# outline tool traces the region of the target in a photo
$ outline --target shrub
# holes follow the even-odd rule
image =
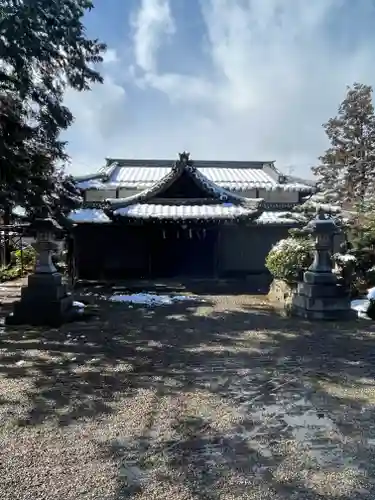
[[[336,275],[339,283],[349,289],[352,296],[357,296],[356,274],[355,269],[357,264],[357,260],[355,256],[350,253],[343,252],[334,254],[332,260],[335,265],[333,271]]]
[[[375,212],[371,206],[365,212],[361,212],[358,217],[354,218],[351,224],[349,236],[352,248],[350,252],[356,259],[356,263],[354,271],[355,275],[355,281],[359,284],[358,288],[360,292],[364,288],[375,286]]]
[[[12,252],[11,261],[11,265],[0,269],[0,282],[2,282],[18,278],[29,272],[34,268],[36,257],[36,253],[33,247],[29,246],[24,248],[23,249],[21,254],[21,250],[16,250]]]
[[[308,237],[289,237],[278,242],[270,251],[266,259],[266,266],[274,278],[281,279],[290,282],[294,282],[300,279],[303,272],[309,267],[312,262],[314,246],[313,240]]]
[[[28,246],[21,249],[17,250],[12,253],[12,261],[15,267],[21,267],[23,263],[24,269],[31,270],[35,264],[36,256],[35,250],[32,246]]]

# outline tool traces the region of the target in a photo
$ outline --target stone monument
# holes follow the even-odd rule
[[[52,261],[52,254],[57,244],[53,241],[56,234],[61,231],[61,227],[52,219],[42,213],[40,218],[36,218],[31,227],[36,232],[36,241],[33,245],[36,251],[36,262],[34,271],[28,278],[28,285],[22,288],[20,301],[15,303],[13,311],[6,319],[6,325],[15,325],[26,324],[36,326],[44,325],[49,326],[59,326],[63,323],[74,319],[77,314],[76,309],[73,305],[73,299],[66,286],[63,282],[62,274],[58,273]]]
[[[327,218],[323,210],[319,209],[316,218],[306,226],[305,231],[311,234],[315,237],[315,243],[314,260],[308,270],[304,273],[303,282],[298,284],[297,290],[292,299],[291,310],[292,315],[315,320],[342,320],[353,319],[357,316],[351,309],[350,296],[348,287],[344,284],[339,284],[336,276],[333,272],[332,257],[332,247],[333,235],[338,233],[339,229],[335,223],[331,218]]]

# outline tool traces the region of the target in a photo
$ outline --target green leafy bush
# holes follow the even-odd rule
[[[23,267],[30,270],[35,265],[36,255],[35,249],[31,246],[28,246],[22,249],[17,250],[12,253],[12,263],[16,266]]]
[[[0,268],[0,282],[4,282],[7,281],[21,277],[21,269],[11,266],[6,267]]]
[[[33,247],[29,246],[20,251],[20,249],[12,252],[11,264],[8,266],[0,269],[0,282],[6,281],[19,278],[33,270],[35,263],[36,257],[36,253]]]
[[[309,267],[312,262],[314,245],[312,239],[307,237],[289,237],[282,240],[272,247],[266,259],[266,266],[274,278],[284,280],[288,282],[294,282],[299,280],[305,270]]]

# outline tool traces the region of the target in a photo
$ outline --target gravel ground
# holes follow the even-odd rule
[[[375,345],[374,329],[371,322],[321,325],[283,318],[273,314],[263,298],[240,295],[201,295],[194,301],[153,308],[110,303],[101,299],[99,293],[85,298],[98,305],[98,318],[50,330],[0,328],[0,496],[2,500],[82,499],[109,500],[132,499],[282,500],[375,499],[374,361]]]

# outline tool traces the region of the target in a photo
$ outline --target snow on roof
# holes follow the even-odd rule
[[[144,203],[140,204],[136,204],[114,210],[114,215],[117,215],[136,218],[184,219],[205,218],[209,219],[226,218],[233,218],[253,213],[253,211],[243,206],[240,206],[229,203],[204,205],[173,205],[151,204]]]
[[[68,217],[72,222],[77,223],[108,223],[112,220],[105,214],[103,210],[95,208],[83,208],[74,210],[70,213]]]
[[[311,190],[311,186],[306,185],[299,183],[292,183],[280,184],[266,172],[260,169],[243,169],[206,167],[204,168],[197,168],[197,171],[205,176],[206,178],[220,187],[232,191],[243,191],[257,188],[271,191],[279,188],[285,191],[290,191]],[[158,181],[172,169],[167,167],[151,168],[120,167],[111,178],[111,183],[124,187],[139,189],[147,187]]]
[[[118,209],[114,213],[118,215],[139,218],[143,218],[147,217],[154,218],[173,218],[178,219],[187,218],[228,218],[232,217],[245,216],[248,211],[245,207],[225,203],[221,205],[182,205],[178,206],[174,205],[166,205],[138,204]],[[100,209],[83,208],[72,211],[69,216],[70,220],[75,223],[110,223],[111,219]],[[268,224],[296,224],[297,222],[295,218],[290,217],[290,212],[271,212],[265,211],[254,222],[259,225]]]
[[[264,211],[258,218],[255,222],[258,224],[296,224],[298,223],[297,219],[290,216],[290,212],[272,212]]]
[[[194,162],[198,172],[202,174],[210,181],[214,183],[219,187],[231,191],[244,191],[257,188],[272,191],[278,189],[285,191],[303,191],[310,192],[312,188],[308,183],[295,182],[279,183],[277,179],[277,175],[274,177],[268,172],[260,167],[255,168],[250,166],[240,168],[228,162],[229,166],[225,166],[226,162],[221,166],[201,166],[201,162]],[[134,165],[130,162],[124,166],[118,163],[108,174],[109,178],[105,180],[96,179],[79,181],[77,185],[80,189],[114,189],[121,187],[130,189],[143,190],[149,188],[159,181],[172,170],[172,164],[164,164],[161,166]],[[203,165],[209,164],[216,165],[215,162],[205,162]]]
[[[84,190],[91,189],[98,189],[96,190],[105,189],[110,189],[108,183],[105,183],[100,180],[94,179],[87,179],[89,180],[80,181],[76,183],[76,186],[80,189]],[[115,190],[117,186],[114,186]]]

